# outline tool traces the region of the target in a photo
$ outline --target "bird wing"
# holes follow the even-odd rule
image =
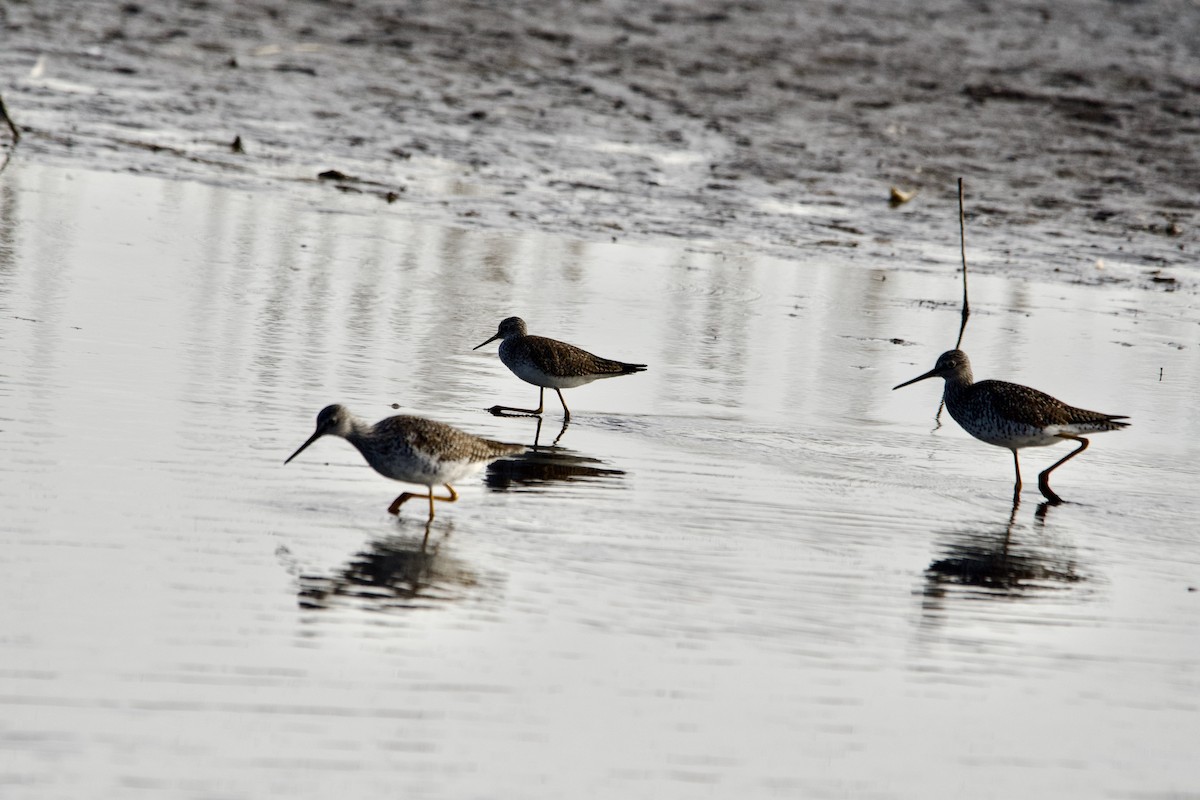
[[[410,416],[395,416],[382,421],[376,427],[384,426],[386,435],[402,439],[411,450],[433,456],[436,460],[444,459],[474,461],[489,460],[501,455],[524,451],[524,446],[507,444],[475,436],[443,423],[422,417]]]
[[[994,409],[1003,418],[1017,420],[1038,427],[1104,423],[1125,418],[1070,406],[1045,393],[1027,386],[1000,381],[989,380],[973,384],[972,388],[988,386],[987,395],[992,398]]]
[[[569,377],[609,373],[618,374],[624,371],[623,365],[619,362],[597,356],[573,345],[539,336],[526,336],[522,340],[533,363],[541,370],[550,375]]]

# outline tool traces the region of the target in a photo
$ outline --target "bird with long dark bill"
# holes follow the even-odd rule
[[[1049,395],[1027,386],[996,380],[974,382],[969,359],[962,350],[953,350],[941,354],[932,370],[894,387],[898,389],[926,379],[939,377],[944,379],[944,403],[954,420],[972,436],[990,444],[1010,449],[1013,455],[1016,478],[1013,503],[1018,502],[1022,485],[1018,455],[1019,448],[1051,445],[1064,441],[1078,442],[1077,448],[1038,475],[1038,488],[1052,505],[1063,501],[1050,487],[1048,481],[1051,472],[1088,448],[1089,442],[1084,434],[1118,430],[1127,426],[1126,416],[1103,413],[1072,407]]]
[[[395,499],[387,510],[398,515],[401,504],[412,498],[429,498],[429,520],[435,518],[434,501],[455,502],[459,496],[451,485],[476,473],[492,462],[504,456],[517,454],[527,450],[523,445],[509,444],[475,436],[448,425],[421,417],[402,415],[389,417],[372,424],[356,417],[343,406],[334,404],[322,409],[317,418],[316,431],[284,463],[288,463],[322,436],[331,435],[346,439],[358,450],[374,470],[385,477],[403,482],[426,486],[427,494],[404,492]],[[437,485],[445,486],[448,496],[435,495],[433,489]]]
[[[539,405],[537,409],[525,409],[496,405],[487,410],[498,416],[508,412],[538,416],[544,412],[544,388],[554,388],[564,409],[565,420],[570,421],[570,413],[560,389],[578,387],[599,379],[631,374],[646,370],[648,365],[622,362],[597,356],[573,345],[558,340],[528,334],[526,323],[519,317],[508,317],[500,323],[496,334],[473,349],[477,350],[495,340],[502,340],[498,349],[501,361],[521,380],[539,387]]]

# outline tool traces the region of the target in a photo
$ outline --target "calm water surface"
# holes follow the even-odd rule
[[[351,792],[421,798],[564,797],[1198,797],[1200,566],[1198,481],[1200,304],[1194,295],[1086,285],[975,277],[966,345],[979,376],[1021,380],[1079,405],[1132,416],[1129,430],[1095,437],[1091,450],[1056,473],[1055,488],[1071,503],[1044,510],[1032,486],[1013,511],[1009,453],[972,440],[947,418],[936,428],[939,386],[890,387],[927,369],[955,340],[959,291],[951,255],[942,270],[885,263],[866,269],[742,257],[736,248],[646,248],[446,229],[407,221],[403,209],[349,196],[287,196],[12,163],[0,183],[0,615],[0,793],[6,798],[262,798]],[[385,509],[401,488],[371,472],[347,443],[325,438],[285,468],[282,460],[310,434],[316,411],[334,401],[375,419],[402,408],[499,439],[556,446],[493,466],[427,529],[415,504],[397,522]],[[491,418],[483,407],[534,403],[536,393],[477,345],[514,313],[532,328],[612,357],[651,364],[649,372],[569,391],[575,419],[564,432],[555,398],[544,421]],[[1027,477],[1067,451],[1025,451]]]

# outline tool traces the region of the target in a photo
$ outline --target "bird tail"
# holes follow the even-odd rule
[[[519,444],[506,443],[492,440],[488,440],[497,454],[506,455],[514,455],[526,452],[528,449],[525,445]]]
[[[1080,433],[1102,432],[1122,429],[1129,426],[1130,422],[1122,421],[1129,418],[1124,415],[1099,415],[1097,418],[1076,424]]]
[[[628,374],[640,372],[647,370],[647,365],[643,364],[636,364],[620,362],[617,362],[621,369],[620,374]]]

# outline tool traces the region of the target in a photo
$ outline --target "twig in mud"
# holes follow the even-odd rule
[[[963,301],[960,328],[956,342],[955,349],[960,349],[965,332],[965,328],[970,314],[968,294],[968,272],[965,251],[965,229],[964,190],[963,179],[958,177],[958,197],[960,232],[960,247],[963,275]],[[935,430],[941,427],[940,417],[944,409],[945,404],[944,395],[935,416]]]
[[[960,231],[960,246],[963,274],[963,301],[960,330],[955,349],[960,349],[970,311],[968,295],[968,273],[965,249],[965,224],[964,201],[964,190],[963,179],[958,177],[958,196]]]
[[[0,120],[7,124],[12,136],[12,144],[4,154],[3,159],[0,163],[0,172],[4,171],[10,162],[13,150],[19,142],[20,138],[20,131],[9,115],[3,101],[2,97],[0,97]]]

